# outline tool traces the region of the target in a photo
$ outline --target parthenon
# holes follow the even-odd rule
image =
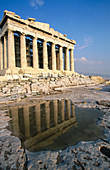
[[[0,23],[0,75],[22,74],[32,74],[36,75],[42,73],[47,73],[62,74],[70,74],[70,75],[74,73],[74,57],[73,53],[74,49],[74,45],[76,44],[75,40],[72,40],[68,39],[66,34],[62,34],[56,31],[52,28],[50,28],[50,25],[46,23],[38,22],[33,18],[28,18],[27,20],[21,19],[21,17],[17,15],[13,12],[5,10],[4,15]]]

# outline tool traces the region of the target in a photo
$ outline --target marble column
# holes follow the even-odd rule
[[[4,69],[3,68],[3,47],[1,37],[0,39],[0,70]]]
[[[59,47],[59,51],[60,63],[60,71],[63,71],[63,50],[62,46]]]
[[[7,53],[6,40],[6,34],[4,34],[4,69],[8,68],[7,67]]]
[[[26,42],[25,35],[23,32],[20,36],[20,47],[21,61],[21,66],[22,68],[26,68],[27,67],[26,54]]]
[[[45,39],[43,42],[43,69],[47,70],[48,68],[48,61],[47,48],[47,41]]]
[[[55,47],[55,43],[52,43],[52,70],[55,71],[56,69],[56,58]]]
[[[70,49],[66,48],[66,59],[65,57],[66,61],[66,64],[65,67],[66,65],[65,70],[68,71],[69,71],[69,50]]]
[[[35,37],[33,37],[33,68],[37,68],[38,70],[38,55],[37,42],[37,38]]]
[[[8,29],[8,67],[10,68],[14,68],[15,66],[15,54],[14,41],[14,35],[12,30]]]
[[[71,49],[70,53],[70,57],[71,61],[70,59],[71,63],[71,71],[74,72],[74,58],[73,53],[73,49]]]

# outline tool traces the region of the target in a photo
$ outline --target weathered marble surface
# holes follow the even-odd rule
[[[17,169],[22,169],[27,167],[29,169],[50,169],[48,170],[54,169],[58,170],[83,169],[109,169],[110,167],[110,162],[109,158],[108,158],[99,151],[99,147],[102,145],[106,146],[110,149],[110,144],[109,146],[110,140],[110,107],[104,103],[99,101],[105,100],[110,103],[110,93],[97,90],[101,88],[101,84],[96,86],[82,87],[77,87],[71,88],[73,87],[62,87],[62,94],[51,95],[37,97],[35,96],[31,96],[27,98],[22,99],[19,101],[16,100],[13,95],[11,102],[8,101],[10,100],[9,96],[7,97],[1,97],[0,109],[1,109],[0,113],[0,117],[2,121],[0,123],[1,126],[0,131],[0,168],[4,169],[9,168]],[[97,108],[104,112],[104,116],[100,118],[98,123],[105,128],[105,137],[104,139],[100,139],[96,141],[86,142],[83,141],[78,143],[77,145],[69,147],[62,151],[63,150],[57,151],[43,151],[36,153],[31,153],[27,151],[25,151],[23,145],[21,148],[21,144],[18,138],[10,136],[10,132],[7,130],[5,128],[9,119],[6,115],[5,113],[7,112],[6,107],[7,109],[9,105],[14,105],[38,101],[40,99],[46,100],[65,99],[69,99],[78,106],[81,107]]]

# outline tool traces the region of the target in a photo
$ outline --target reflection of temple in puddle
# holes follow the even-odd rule
[[[71,101],[67,100],[55,101],[57,100],[53,101],[49,101],[38,103],[35,105],[28,105],[21,107],[14,107],[10,108],[9,112],[9,116],[13,119],[12,120],[10,124],[10,131],[12,131],[14,135],[18,137],[23,140],[26,148],[30,151],[36,151],[48,145],[52,144],[57,137],[63,134],[74,125],[76,125],[75,110],[75,106],[71,104]]]

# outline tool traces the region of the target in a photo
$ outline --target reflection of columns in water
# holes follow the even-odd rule
[[[64,104],[64,108],[65,120],[68,120],[70,117],[70,100],[65,100]]]
[[[64,121],[64,101],[58,101],[58,122],[60,123]]]
[[[39,103],[35,105],[35,112],[36,120],[37,132],[39,133],[41,130],[41,121],[40,108],[40,104]]]
[[[25,137],[30,137],[30,126],[29,113],[29,107],[28,106],[24,106],[23,108],[24,112],[24,118],[25,132]]]
[[[73,117],[76,121],[75,112],[75,105],[72,104],[72,119]]]
[[[67,100],[66,103],[66,107],[67,115],[67,119],[70,119],[70,100]]]
[[[54,116],[53,114],[54,120],[54,125],[57,125],[58,121],[58,105],[57,101],[53,101],[53,106],[54,114],[53,112]]]
[[[45,110],[46,122],[46,128],[49,129],[50,125],[50,112],[49,103],[45,103]]]
[[[11,112],[12,120],[12,132],[17,136],[19,136],[19,128],[18,115],[18,107],[14,107],[9,111]]]
[[[64,100],[62,100],[61,102],[60,100],[61,106],[61,118],[63,122],[65,118],[64,113]]]

